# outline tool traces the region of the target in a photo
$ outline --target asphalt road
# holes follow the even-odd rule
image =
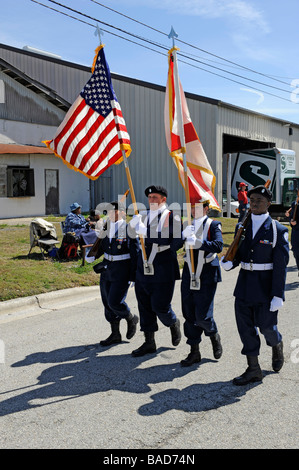
[[[98,345],[99,340],[109,336],[109,326],[105,320],[100,299],[88,291],[82,294],[82,302],[71,306],[61,303],[57,294],[57,305],[52,299],[31,312],[0,315],[0,369],[1,373],[0,400],[1,429],[0,449],[119,449],[123,450],[154,449],[174,454],[174,450],[183,449],[191,455],[193,450],[206,449],[296,449],[298,445],[298,404],[299,338],[298,303],[299,279],[292,256],[287,277],[286,303],[279,313],[279,328],[283,336],[286,362],[279,374],[271,370],[271,350],[262,338],[260,362],[264,373],[263,383],[237,387],[232,384],[232,379],[246,369],[246,359],[240,354],[241,346],[235,323],[233,290],[238,270],[223,273],[223,282],[219,284],[215,299],[215,317],[222,340],[224,352],[220,360],[214,360],[209,339],[205,337],[201,344],[202,363],[183,369],[178,362],[190,352],[184,337],[177,349],[171,345],[170,331],[161,324],[156,337],[158,353],[134,359],[130,352],[143,342],[143,334],[139,331],[131,341],[125,339],[126,322],[121,323],[123,343],[105,348]],[[179,286],[177,281],[173,302],[173,306],[182,322]],[[133,311],[138,312],[133,288],[129,288],[128,301]]]

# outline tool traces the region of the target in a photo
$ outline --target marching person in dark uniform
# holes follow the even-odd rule
[[[298,271],[298,277],[299,275],[299,218],[298,199],[291,204],[291,207],[285,214],[289,219],[290,224],[292,228],[291,233],[291,244],[293,253],[296,263]],[[296,212],[295,210],[296,207]],[[295,218],[294,216],[295,213]]]
[[[155,333],[158,329],[158,318],[165,326],[170,327],[172,342],[174,346],[178,345],[181,339],[180,322],[172,308],[171,303],[176,279],[180,279],[180,275],[176,252],[183,244],[181,233],[182,228],[181,217],[168,210],[166,205],[167,193],[165,187],[152,185],[145,190],[145,194],[148,198],[149,210],[144,214],[135,215],[130,222],[130,226],[136,233],[144,238],[147,260],[143,259],[143,253],[141,249],[138,256],[135,289],[140,317],[140,325],[145,337],[145,342],[137,349],[132,352],[132,356],[142,356],[156,351]]]
[[[284,362],[282,336],[277,327],[278,319],[278,309],[283,306],[287,267],[289,256],[288,229],[270,217],[268,211],[272,198],[272,194],[270,190],[261,185],[253,188],[248,192],[250,203],[250,220],[245,232],[245,237],[239,247],[234,260],[225,262],[221,259],[221,265],[226,271],[241,264],[241,267],[234,292],[235,300],[235,311],[237,326],[243,346],[241,353],[247,356],[248,369],[240,376],[233,380],[234,385],[243,385],[253,382],[262,381],[263,375],[258,360],[260,349],[260,339],[257,327],[264,336],[267,345],[272,347],[272,368],[276,373],[280,370]]]
[[[186,259],[183,270],[181,288],[182,312],[185,319],[184,328],[184,332],[191,350],[187,358],[181,361],[181,365],[184,367],[190,366],[201,361],[201,355],[199,349],[199,345],[203,333],[210,338],[215,359],[219,359],[222,354],[222,349],[220,337],[213,315],[214,299],[217,287],[217,283],[221,281],[221,272],[217,253],[221,253],[223,246],[223,241],[220,222],[208,218],[207,213],[209,209],[209,200],[201,203],[195,200],[191,202],[191,211],[193,219],[192,225],[186,227],[183,232],[183,237],[185,238],[186,254]],[[192,267],[190,257],[190,247],[192,248],[194,259],[194,267],[197,289],[192,284],[191,280]]]
[[[130,282],[134,282],[135,278],[137,255],[139,249],[137,240],[129,237],[127,231],[127,225],[125,219],[125,207],[120,203],[116,201],[108,204],[108,221],[101,236],[102,240],[99,250],[98,257],[104,252],[104,258],[100,265],[97,272],[101,272],[100,281],[100,290],[106,319],[111,325],[111,334],[107,339],[100,341],[100,345],[107,346],[122,341],[120,330],[120,320],[124,318],[127,322],[127,331],[126,335],[127,339],[131,339],[135,334],[138,321],[138,317],[132,314],[129,307],[125,301]]]

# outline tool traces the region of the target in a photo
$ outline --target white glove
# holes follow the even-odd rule
[[[139,235],[146,236],[147,232],[147,227],[142,223],[144,222],[140,222],[135,228],[136,233]]]
[[[186,242],[187,245],[194,246],[196,242],[196,237],[194,233],[192,235],[187,237]]]
[[[223,259],[224,261],[224,256],[222,256],[220,262],[221,267],[226,271],[227,271],[231,270],[233,266],[233,262],[232,261],[228,261],[224,262]]]
[[[283,299],[279,298],[275,296],[274,296],[271,301],[270,305],[270,309],[269,310],[273,312],[277,311],[277,310],[283,306]]]
[[[130,222],[129,223],[129,224],[131,228],[135,229],[136,226],[140,223],[141,223],[142,216],[139,214],[135,214],[137,215],[134,215]]]
[[[182,234],[184,238],[188,238],[193,236],[194,235],[194,231],[195,227],[193,225],[189,225],[183,230]]]
[[[135,282],[133,281],[129,281],[128,284],[130,288],[131,286],[131,288],[135,286]]]

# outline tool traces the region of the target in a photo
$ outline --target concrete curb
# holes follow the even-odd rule
[[[99,286],[91,286],[87,287],[80,287],[72,288],[40,294],[32,296],[5,301],[0,303],[0,324],[9,320],[18,319],[22,317],[35,315],[39,313],[44,313],[48,311],[52,311],[93,300],[100,299],[100,295]]]

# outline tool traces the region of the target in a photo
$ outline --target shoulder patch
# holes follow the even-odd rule
[[[288,232],[285,232],[284,235],[285,240],[288,242],[289,241],[288,237],[289,239]]]

